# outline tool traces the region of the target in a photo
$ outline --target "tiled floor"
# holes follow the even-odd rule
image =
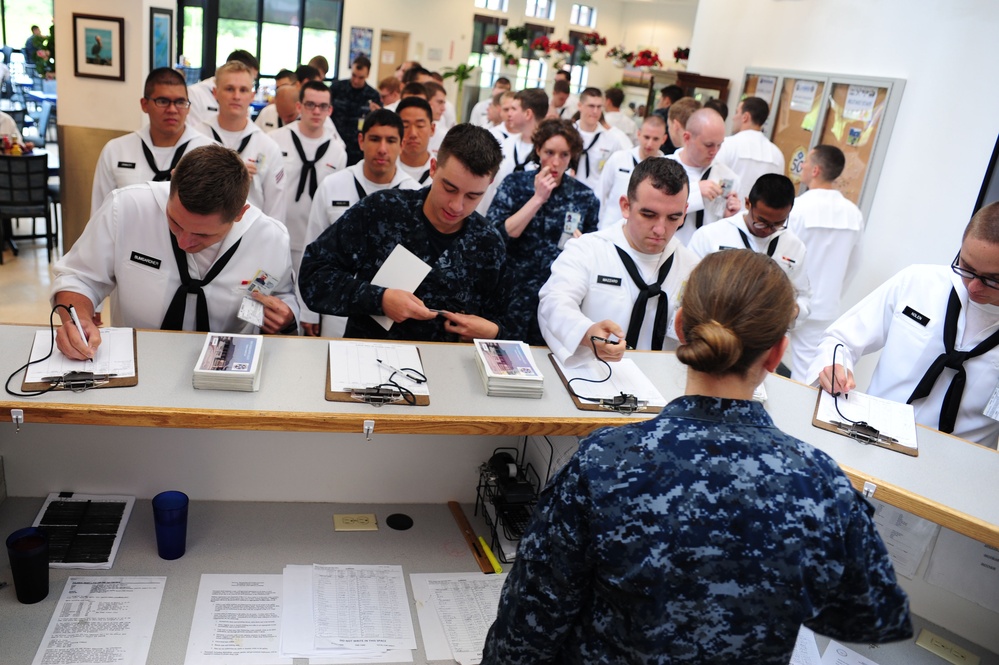
[[[51,282],[51,271],[44,240],[18,242],[19,254],[14,256],[8,245],[3,248],[3,263],[0,267],[0,323],[19,323],[42,324],[47,323],[51,308],[49,304],[49,293]],[[29,220],[20,220],[20,227],[15,226],[14,230],[15,234],[30,233]]]

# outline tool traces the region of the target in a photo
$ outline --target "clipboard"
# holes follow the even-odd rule
[[[549,353],[548,357],[574,404],[578,410],[612,412],[628,415],[636,413],[649,414],[658,414],[664,407],[656,406],[651,406],[639,400],[633,408],[623,400],[618,404],[598,402],[590,402],[581,400],[569,385],[567,377],[563,373],[553,353]]]
[[[371,388],[365,388],[348,391],[331,391],[331,370],[330,351],[328,345],[327,352],[325,387],[325,401],[352,403],[365,403],[380,407],[386,404],[401,406],[427,406],[431,403],[429,395],[414,394],[415,402],[411,404],[403,399],[400,393],[384,390],[375,390]],[[418,347],[415,348],[422,367],[422,356]]]
[[[856,440],[867,445],[872,445],[913,457],[918,457],[918,447],[912,447],[898,443],[896,439],[884,435],[872,428],[856,424],[827,422],[819,419],[819,409],[824,391],[819,389],[813,414],[812,423],[814,427]]]
[[[133,363],[135,370],[134,376],[128,377],[113,377],[97,385],[90,386],[85,390],[96,389],[136,386],[138,384],[137,337],[137,332],[133,327],[132,332],[132,341]],[[25,377],[22,381],[21,390],[26,392],[31,391],[41,391],[49,389],[60,391],[67,390],[74,390],[71,385],[60,384],[53,388],[51,383],[42,381],[40,382],[28,382],[27,377],[27,371],[25,371]],[[29,359],[32,353],[29,349]]]

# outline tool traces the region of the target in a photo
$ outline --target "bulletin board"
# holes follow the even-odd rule
[[[832,73],[754,68],[745,71],[742,97],[753,95],[767,99],[767,92],[774,89],[774,101],[771,105],[771,114],[762,130],[783,152],[786,164],[786,175],[799,186],[802,164],[810,149],[821,143],[838,146],[846,156],[846,168],[836,184],[845,196],[856,203],[868,219],[881,168],[886,154],[892,127],[900,105],[905,81],[901,79],[851,76]]]

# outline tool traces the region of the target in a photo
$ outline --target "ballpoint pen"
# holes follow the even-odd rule
[[[82,340],[83,340],[85,344],[89,345],[89,341],[85,333],[80,320],[73,305],[69,305],[68,309],[72,320],[74,323]]]
[[[411,375],[408,372],[393,366],[380,359],[376,359],[379,364],[384,367],[395,373],[397,373],[415,383],[420,384],[424,383],[426,379]]]

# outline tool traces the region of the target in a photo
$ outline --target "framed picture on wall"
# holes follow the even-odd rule
[[[350,50],[349,60],[351,64],[358,57],[362,55],[370,59],[372,52],[373,30],[369,28],[357,27],[352,27],[350,33]]]
[[[77,77],[86,77],[121,81],[125,81],[124,58],[124,18],[90,15],[73,13],[73,34],[74,72]]]
[[[150,70],[162,67],[170,67],[173,62],[172,34],[173,30],[173,10],[155,7],[150,7],[150,34],[149,38],[150,48]]]

